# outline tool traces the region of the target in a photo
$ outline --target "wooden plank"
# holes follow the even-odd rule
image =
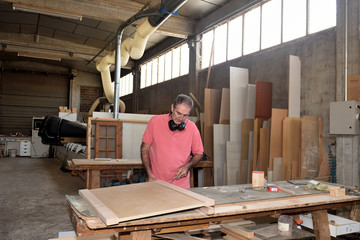
[[[273,160],[273,172],[272,181],[278,181],[282,180],[282,158],[276,157]]]
[[[360,75],[351,75],[353,76],[348,76],[347,81],[347,101],[352,100],[360,100]]]
[[[256,89],[256,85],[254,84],[248,84],[247,94],[246,109],[245,114],[245,118],[250,119],[254,119],[255,117],[255,103]]]
[[[282,174],[282,180],[300,179],[300,155],[301,133],[301,118],[294,118],[286,117],[283,121],[283,151]]]
[[[270,133],[269,128],[261,128],[260,131],[260,138],[259,157],[259,170],[265,172],[265,176],[267,176],[266,172],[267,172],[269,165],[269,148],[270,142],[269,144],[270,138]]]
[[[200,238],[191,236],[187,234],[174,233],[170,233],[168,234],[157,234],[156,236],[161,238],[162,240],[162,238],[166,239],[181,240],[198,240],[203,239],[205,238]]]
[[[151,230],[144,230],[142,231],[134,231],[130,233],[130,240],[140,240],[151,239]]]
[[[72,163],[76,166],[77,165],[87,166],[96,165],[117,165],[136,164],[142,164],[142,160],[140,159],[116,159],[104,160],[86,159],[71,159]]]
[[[290,55],[289,58],[289,89],[288,106],[289,112],[288,116],[290,117],[294,117],[299,118],[300,116],[300,109],[301,87],[301,62],[299,57]]]
[[[221,94],[221,90],[219,89],[205,89],[204,97],[205,95],[204,104],[204,150],[206,154],[211,158],[209,159],[213,159],[213,124],[218,124],[220,112]]]
[[[254,171],[258,170],[258,157],[260,142],[260,129],[263,125],[264,119],[258,118],[254,120],[254,138],[253,145],[252,164],[252,171]]]
[[[226,169],[227,185],[232,185],[241,183],[240,182],[240,142],[235,142],[229,141],[227,142],[226,143]]]
[[[213,160],[214,164],[213,168],[214,170],[214,186],[219,186],[226,185],[226,152],[225,143],[230,140],[230,126],[226,124],[214,124],[214,156]]]
[[[238,226],[234,226],[226,224],[222,224],[221,227],[221,231],[225,233],[233,236],[234,237],[238,237],[253,238],[254,236],[254,232],[242,227]]]
[[[272,82],[258,81],[256,81],[256,86],[255,107],[255,118],[270,118],[271,116],[272,102]]]
[[[72,237],[54,238],[48,240],[116,240],[118,239],[116,235],[117,234],[111,233],[105,233],[103,234],[97,234],[89,236],[77,236]]]
[[[85,185],[87,189],[93,189],[100,188],[100,170],[94,169],[88,169],[86,173],[86,181]]]
[[[303,179],[306,178],[313,179],[317,177],[319,172],[319,161],[321,153],[320,150],[320,142],[321,132],[320,125],[321,118],[314,116],[305,116],[301,118],[301,156],[300,154],[301,173],[300,177]]]
[[[219,119],[219,124],[229,124],[230,122],[230,89],[228,88],[224,88],[222,89],[221,98],[220,114]]]
[[[247,93],[247,86],[249,82],[249,76],[248,69],[234,67],[230,67],[230,141],[237,142],[241,142],[241,122],[245,117],[245,108]]]
[[[282,157],[282,133],[283,129],[282,124],[283,119],[288,116],[288,110],[286,109],[279,109],[273,108],[272,111],[271,121],[270,142],[269,164],[269,169],[271,170],[275,170],[273,166],[273,159],[276,157]]]
[[[241,138],[241,146],[240,169],[241,173],[240,178],[240,182],[241,184],[248,183],[249,175],[249,142],[250,132],[253,131],[254,127],[254,119],[245,119],[242,121]]]
[[[208,198],[190,191],[165,182],[158,180],[157,181],[113,187],[102,188],[90,190],[80,190],[79,193],[95,210],[106,225],[112,225],[120,222],[168,213],[207,206],[207,207],[214,206],[214,200]]]
[[[331,239],[329,226],[328,215],[326,210],[318,210],[312,212],[312,216],[314,232],[316,239]]]

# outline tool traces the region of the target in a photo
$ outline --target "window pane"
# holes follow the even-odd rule
[[[215,29],[215,36],[214,55],[214,64],[218,64],[226,61],[226,56],[227,30],[227,24],[223,24]]]
[[[174,78],[179,77],[180,71],[180,48],[177,48],[172,51],[173,52],[172,57],[172,78]]]
[[[180,75],[184,75],[189,73],[189,49],[188,44],[184,44],[180,47],[181,55],[180,71]]]
[[[237,18],[230,21],[229,24],[228,43],[228,60],[230,60],[241,56],[242,54],[242,31],[243,17],[241,16]]]
[[[336,26],[336,0],[310,0],[309,3],[309,34],[319,31],[332,27]]]
[[[265,3],[262,7],[262,23],[261,48],[264,49],[281,43],[281,0],[272,0],[272,1]]]
[[[159,63],[158,72],[158,83],[163,82],[164,80],[165,71],[164,67],[165,61],[164,63],[165,57],[165,55],[161,55],[163,56],[160,56],[158,62],[159,60],[158,65]]]
[[[146,84],[145,85],[146,79],[146,66],[145,64],[141,66],[141,74],[140,79],[141,77],[140,81],[141,79],[140,84],[140,89],[145,88]]]
[[[151,85],[157,84],[158,76],[158,58],[157,58],[153,60],[152,63],[152,81]]]
[[[306,32],[306,0],[283,0],[283,40],[284,42],[288,41],[305,36]]]
[[[209,67],[211,50],[212,46],[213,38],[213,31],[206,32],[208,33],[203,34],[202,42],[201,57],[201,68],[203,69]]]
[[[172,51],[171,51],[165,54],[165,81],[166,81],[170,79],[171,79],[172,62]]]
[[[260,42],[260,7],[258,7],[248,12],[244,15],[244,54],[247,54],[252,53],[259,50]]]
[[[147,69],[146,74],[146,87],[151,86],[152,72],[152,62],[149,62],[145,65],[147,66],[146,69]]]

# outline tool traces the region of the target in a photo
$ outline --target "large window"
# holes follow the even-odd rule
[[[123,96],[133,93],[133,76],[131,72],[120,79],[120,97]]]
[[[147,87],[181,76],[189,73],[189,51],[188,46],[186,43],[182,45],[142,65],[141,66],[141,76],[140,87],[141,89]]]
[[[201,64],[202,69],[209,67],[211,55],[213,58],[212,65],[216,64],[280,44],[286,42],[332,27],[336,26],[336,0],[270,0],[260,5],[233,19],[229,19],[227,22],[204,33],[202,37],[201,52],[202,59]],[[212,48],[214,42],[214,50]]]

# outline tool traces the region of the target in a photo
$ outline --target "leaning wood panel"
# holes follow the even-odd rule
[[[249,165],[249,142],[250,132],[254,130],[254,119],[245,119],[242,121],[241,138],[241,154],[240,161],[241,159],[240,166],[241,171],[240,182],[242,184],[247,183],[247,181],[249,177],[250,172],[248,170],[250,166]]]
[[[271,121],[270,142],[269,164],[269,169],[271,170],[275,170],[273,166],[273,159],[276,157],[282,157],[282,130],[283,132],[282,123],[283,119],[288,116],[288,110],[286,109],[277,109],[273,108],[272,111]]]
[[[256,86],[255,107],[255,118],[270,118],[271,116],[272,102],[272,83],[270,82],[260,81],[256,81]]]
[[[254,120],[254,133],[253,140],[254,138],[253,145],[252,164],[252,172],[254,169],[254,171],[258,170],[258,156],[260,144],[260,127],[261,129],[265,120],[265,119],[258,118]]]
[[[282,176],[282,180],[287,180],[296,179],[300,178],[300,157],[301,135],[301,118],[294,118],[286,117],[283,122],[283,158],[282,169],[283,167]]]
[[[301,87],[301,62],[299,57],[290,55],[289,58],[289,94],[288,101],[289,117],[295,117],[299,118],[300,116],[300,109]]]
[[[214,186],[219,186],[226,185],[226,152],[225,143],[230,140],[230,128],[228,124],[214,124],[214,158],[213,160],[214,164],[213,168],[214,170]]]
[[[222,89],[221,98],[220,113],[219,120],[219,124],[229,124],[230,122],[230,89],[228,88],[224,88]]]
[[[267,172],[269,165],[269,128],[261,128],[260,131],[260,138],[259,157],[259,171],[263,171],[265,172],[265,176],[267,176]]]
[[[305,116],[301,118],[301,178],[308,178],[313,179],[317,177],[319,172],[319,160],[321,155],[320,150],[320,146],[321,128],[320,130],[321,122],[320,124],[321,118],[314,116]]]
[[[226,173],[227,179],[227,185],[232,185],[241,183],[240,182],[240,173],[241,175],[240,168],[240,142],[235,142],[229,141],[227,142],[226,143],[226,165],[227,169]]]
[[[79,194],[92,206],[106,225],[111,225],[130,220],[169,213],[196,208],[204,207],[210,207],[214,205],[214,200],[174,185],[158,180],[157,181],[120,186],[87,190],[88,189],[79,190]]]

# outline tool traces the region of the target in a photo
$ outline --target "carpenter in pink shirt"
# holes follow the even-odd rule
[[[190,188],[189,175],[189,170],[199,163],[203,155],[203,147],[199,131],[194,123],[187,119],[193,106],[193,101],[188,95],[179,94],[172,105],[170,114],[166,114],[154,116],[149,122],[142,139],[141,152],[141,157],[148,175],[148,180],[153,181],[159,179],[167,182],[171,182],[175,178],[172,184],[185,188]]]

